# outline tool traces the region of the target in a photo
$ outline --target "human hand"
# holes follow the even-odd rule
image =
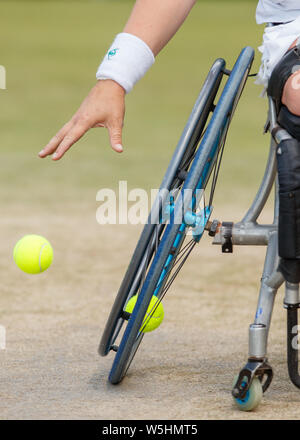
[[[72,117],[39,153],[39,157],[43,158],[52,154],[52,159],[56,161],[60,159],[70,147],[80,139],[90,128],[97,127],[104,127],[108,129],[111,147],[120,154],[123,150],[122,143],[122,132],[125,110],[125,91],[119,84],[112,80],[99,80],[82,103],[76,113]]]

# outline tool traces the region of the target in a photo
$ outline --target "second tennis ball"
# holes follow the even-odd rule
[[[31,234],[33,235],[27,235],[20,239],[15,245],[13,254],[14,260],[18,267],[25,272],[31,274],[36,274],[40,273],[44,271],[51,265],[53,257],[53,249],[48,240],[41,236]]]
[[[156,296],[152,296],[151,300],[149,305],[140,330],[144,333],[153,331],[160,325],[163,320],[164,316],[164,310],[162,304]],[[137,295],[134,295],[128,302],[126,306],[125,311],[129,313],[132,313],[137,300]]]

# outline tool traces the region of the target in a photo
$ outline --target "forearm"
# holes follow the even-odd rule
[[[195,3],[196,0],[137,0],[123,32],[117,36],[111,48],[107,53],[97,72],[98,81],[72,118],[59,131],[39,154],[42,158],[52,154],[54,160],[60,159],[71,146],[76,142],[92,127],[106,127],[109,132],[110,142],[113,149],[118,152],[122,152],[122,129],[125,109],[124,96],[146,72],[154,62],[154,58],[173,36],[182,24]]]
[[[126,25],[124,29],[124,32],[132,34],[143,40],[150,48],[155,56],[159,53],[162,48],[166,45],[182,24],[186,18],[196,1],[197,0],[137,0]]]

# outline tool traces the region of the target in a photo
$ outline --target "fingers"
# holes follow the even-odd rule
[[[61,158],[70,147],[76,142],[92,127],[105,127],[108,129],[111,146],[117,152],[123,152],[122,141],[122,131],[125,108],[125,101],[124,103],[125,92],[123,88],[113,81],[100,81],[95,85],[89,94],[82,103],[78,110],[72,118],[50,141],[39,154],[39,157],[43,158],[51,154],[54,161]]]
[[[71,128],[74,124],[72,120],[69,121],[69,122],[65,124],[62,128],[49,142],[39,153],[39,157],[43,158],[53,153],[61,142],[67,133]]]
[[[77,122],[75,125],[72,119],[51,139],[44,149],[39,152],[39,157],[43,158],[49,155],[53,154],[52,159],[56,161],[60,159],[70,147],[82,137],[90,127],[87,121],[83,122]],[[122,139],[122,121],[115,120],[109,124],[99,123],[95,124],[94,127],[107,127],[109,135],[111,146],[113,150],[119,153],[123,152]]]
[[[89,127],[88,125],[80,123],[75,124],[73,127],[66,135],[58,146],[55,152],[52,157],[53,160],[59,160],[71,146],[75,143],[88,131]]]
[[[119,153],[123,152],[122,139],[122,127],[123,123],[119,120],[115,120],[107,124],[107,128],[109,133],[110,143],[113,150]]]

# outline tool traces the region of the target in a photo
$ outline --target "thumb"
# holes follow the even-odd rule
[[[108,124],[107,128],[109,133],[110,143],[113,150],[119,153],[123,152],[122,139],[122,124],[120,123],[114,122],[109,124]]]

